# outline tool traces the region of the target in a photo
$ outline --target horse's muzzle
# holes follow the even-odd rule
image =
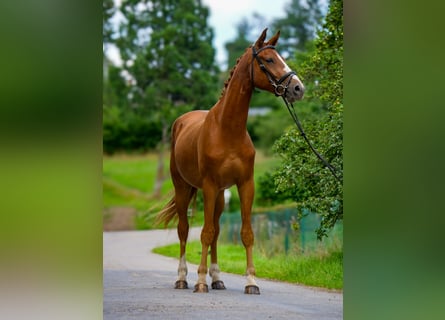
[[[294,76],[291,81],[287,89],[286,94],[286,99],[291,103],[295,101],[303,99],[305,88],[301,81],[295,76]]]

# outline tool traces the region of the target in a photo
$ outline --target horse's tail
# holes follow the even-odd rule
[[[170,221],[176,217],[177,217],[177,212],[176,207],[175,196],[173,196],[170,200],[161,211],[160,211],[156,217],[155,221],[155,225],[159,225],[163,223],[166,228]]]
[[[170,200],[165,206],[157,215],[155,221],[155,226],[159,225],[163,223],[165,228],[172,220],[173,220],[178,218],[178,214],[176,206],[175,196],[173,196]],[[190,199],[192,203],[192,210],[196,212],[196,207],[197,189],[193,188],[191,191],[189,200]]]

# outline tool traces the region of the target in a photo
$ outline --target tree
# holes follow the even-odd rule
[[[106,44],[111,42],[112,40],[113,28],[112,29],[111,19],[113,15],[114,15],[116,11],[116,7],[114,5],[114,0],[103,0],[103,43]]]
[[[109,81],[109,68],[111,63],[105,53],[106,46],[112,42],[113,29],[111,19],[116,12],[116,8],[113,0],[103,0],[103,12],[102,10],[103,17],[103,78],[103,105],[111,105],[116,98],[114,94],[113,89],[110,85]]]
[[[211,107],[217,98],[217,77],[218,69],[214,61],[215,51],[212,45],[213,31],[207,24],[210,10],[202,4],[201,0],[124,0],[120,8],[124,18],[123,22],[119,25],[118,35],[115,42],[120,52],[123,63],[122,70],[131,85],[126,98],[130,109],[141,117],[150,117],[156,119],[162,126],[162,138],[158,148],[159,154],[158,182],[163,179],[163,150],[168,138],[169,127],[178,114],[193,109],[206,109]],[[155,194],[160,192],[160,183],[155,183],[156,187]]]
[[[285,7],[286,15],[284,18],[275,20],[273,24],[274,29],[281,29],[280,45],[288,51],[282,53],[288,57],[293,57],[297,51],[305,51],[307,42],[313,39],[316,35],[316,29],[320,26],[323,15],[322,10],[322,0],[291,0],[291,3]]]
[[[331,229],[337,221],[343,218],[343,188],[342,184],[343,154],[342,144],[343,112],[343,6],[342,0],[331,0],[326,20],[315,41],[315,52],[303,66],[300,73],[304,76],[306,83],[315,82],[319,84],[313,87],[314,92],[310,95],[310,99],[319,99],[328,106],[326,112],[317,119],[305,123],[306,134],[312,140],[316,147],[333,166],[339,170],[338,174],[342,181],[337,181],[330,172],[311,151],[302,137],[296,129],[286,132],[276,143],[274,147],[284,160],[280,168],[272,174],[276,186],[276,190],[282,193],[285,191],[291,194],[299,209],[308,209],[312,212],[320,214],[322,222],[316,232],[319,239],[327,235],[327,231]]]
[[[213,32],[211,28],[206,25],[209,11],[199,0],[160,0],[156,1],[140,0],[125,0],[120,8],[126,20],[120,25],[118,38],[116,42],[124,62],[124,69],[134,80],[132,100],[134,106],[151,112],[153,108],[160,108],[167,103],[173,106],[189,104],[195,109],[202,109],[210,107],[214,102],[214,93],[216,89],[216,78],[218,70],[214,62],[215,51],[212,46]]]
[[[228,69],[232,68],[236,63],[237,59],[245,52],[246,48],[252,44],[252,42],[249,38],[249,32],[251,27],[247,19],[243,18],[237,25],[237,37],[232,41],[225,44],[226,49],[228,54]]]

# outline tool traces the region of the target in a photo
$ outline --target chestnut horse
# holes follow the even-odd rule
[[[210,246],[211,260],[209,274],[212,279],[212,289],[225,289],[224,283],[220,279],[220,270],[217,263],[217,241],[219,233],[219,220],[224,208],[224,190],[236,184],[239,194],[242,220],[241,237],[246,250],[247,266],[246,273],[247,277],[246,294],[259,294],[259,288],[255,281],[255,271],[252,254],[254,239],[251,223],[251,211],[254,195],[254,181],[253,177],[254,167],[255,149],[246,128],[249,105],[254,87],[282,96],[291,102],[302,99],[304,91],[303,84],[285,62],[275,49],[279,36],[279,31],[266,42],[266,28],[255,43],[239,58],[228,79],[218,102],[208,111],[195,110],[181,116],[173,123],[172,132],[170,169],[175,191],[174,196],[157,217],[157,221],[166,224],[177,215],[179,219],[177,229],[180,245],[180,258],[178,270],[178,279],[175,284],[175,288],[180,289],[188,288],[186,279],[187,269],[185,254],[189,227],[187,215],[189,203],[196,194],[198,188],[203,190],[204,206],[204,224],[201,234],[202,250],[197,282],[194,292],[209,292],[206,280],[207,270],[207,258]]]

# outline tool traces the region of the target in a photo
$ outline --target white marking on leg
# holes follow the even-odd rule
[[[180,259],[179,265],[178,268],[178,280],[181,280],[186,281],[186,277],[188,273],[188,271],[187,267],[185,253]]]
[[[197,284],[204,284],[208,283],[206,281],[206,275],[208,274],[204,273],[198,273],[198,277]]]
[[[248,274],[247,277],[247,286],[251,285],[258,286],[253,275]]]
[[[209,271],[209,274],[212,278],[212,283],[220,280],[220,270],[218,264],[211,264]]]

